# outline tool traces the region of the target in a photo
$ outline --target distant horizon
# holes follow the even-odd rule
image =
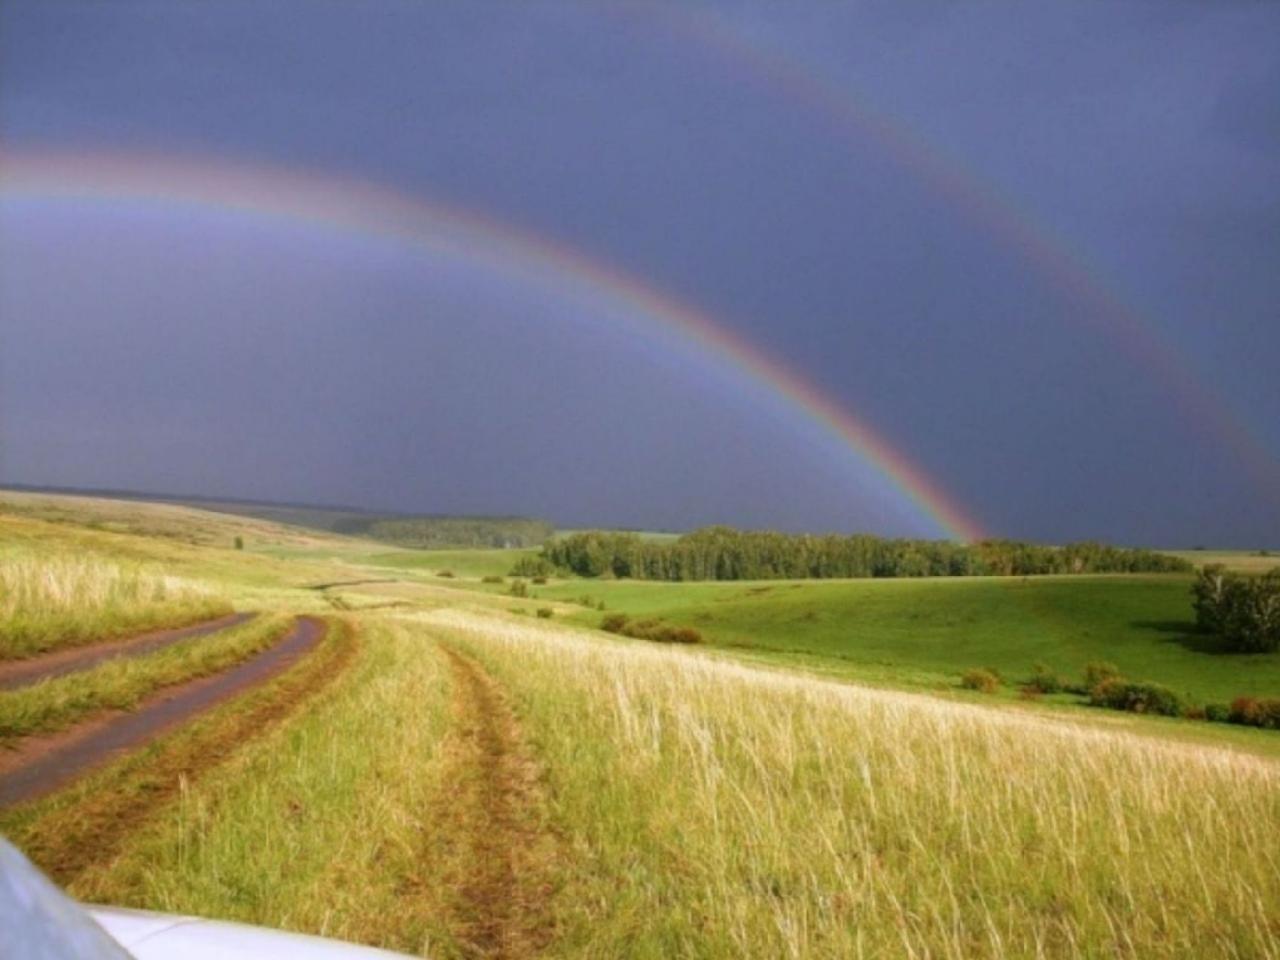
[[[707,527],[724,526],[746,531],[771,531],[778,528],[753,526],[748,524],[714,523],[679,529],[601,524],[563,523],[553,518],[522,512],[472,513],[428,512],[347,504],[331,504],[210,494],[182,493],[163,491],[13,483],[0,479],[0,492],[9,491],[24,493],[75,496],[134,502],[153,502],[192,506],[226,504],[351,514],[400,519],[516,519],[541,521],[551,525],[555,533],[597,530],[624,533],[682,535]],[[1101,539],[1096,542],[1117,546],[1176,552],[1219,551],[1254,553],[1274,549],[1264,543],[1247,546],[1225,546],[1210,542],[1203,544],[1152,544]],[[870,530],[847,530],[813,529],[778,531],[796,535],[827,536],[847,536],[866,535],[888,539],[943,540],[947,538],[899,537]],[[983,539],[996,541],[1003,540],[1050,544],[1057,541],[1028,540],[1024,538],[992,536]]]

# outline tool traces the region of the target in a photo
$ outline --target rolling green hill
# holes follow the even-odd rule
[[[1280,654],[1248,656],[1218,654],[1195,632],[1189,593],[1190,579],[1184,576],[1124,576],[670,584],[627,581],[572,581],[540,590],[538,595],[564,599],[585,596],[604,603],[607,609],[695,627],[713,644],[814,665],[859,678],[916,686],[954,685],[959,674],[970,667],[995,667],[1013,682],[1028,676],[1038,661],[1076,680],[1088,661],[1111,660],[1130,678],[1162,682],[1199,700],[1228,700],[1238,695],[1280,696]],[[598,624],[600,612],[580,614],[581,623]]]

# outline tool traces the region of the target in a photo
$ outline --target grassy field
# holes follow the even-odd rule
[[[162,626],[176,626],[228,613],[231,607],[227,600],[208,584],[168,574],[158,567],[72,551],[25,546],[0,549],[0,659],[22,658],[53,649]]]
[[[1274,569],[1280,568],[1280,551],[1239,551],[1191,550],[1189,551],[1162,551],[1187,561],[1198,567],[1214,564],[1219,564],[1233,571],[1250,574],[1262,574]]]
[[[996,711],[771,674],[641,644],[623,646],[562,630],[444,612],[427,618],[431,626],[463,645],[516,692],[551,772],[557,815],[579,860],[557,905],[561,955],[694,956],[791,956],[1274,955],[1280,948],[1273,905],[1280,902],[1280,782],[1274,765],[1192,748],[1155,749],[1127,738]]]
[[[381,625],[368,629],[362,639],[368,651],[358,667],[320,708],[275,733],[222,769],[133,838],[120,860],[107,869],[88,871],[73,884],[73,892],[92,899],[169,911],[226,917],[421,952],[443,936],[418,902],[434,895],[418,855],[428,829],[422,797],[442,791],[442,751],[448,726],[448,675],[440,650],[409,636],[403,628]]]
[[[1175,576],[1007,578],[671,584],[627,581],[575,582],[538,589],[539,596],[566,598],[584,595],[604,603],[607,610],[697,627],[709,642],[796,663],[819,665],[848,676],[913,686],[953,686],[961,672],[970,667],[995,667],[1013,682],[1027,677],[1038,662],[1077,680],[1086,662],[1111,660],[1132,678],[1158,681],[1201,700],[1229,700],[1237,695],[1280,696],[1280,655],[1220,656],[1194,630],[1188,578]],[[585,625],[599,624],[602,614],[584,611],[574,619]]]
[[[437,575],[442,572],[448,572],[462,578],[481,578],[487,576],[507,577],[518,559],[537,555],[538,550],[504,549],[473,549],[469,550],[402,550],[371,554],[363,558],[363,562],[378,567]]]
[[[1112,659],[1135,678],[1160,680],[1203,697],[1280,693],[1275,659],[1213,655],[1190,635],[1186,577],[701,584],[553,581],[522,600],[479,578],[507,575],[517,551],[421,552],[187,511],[198,535],[183,536],[184,508],[131,504],[125,528],[103,527],[104,506],[50,505],[0,514],[0,553],[76,557],[181,578],[238,609],[265,613],[251,625],[9,694],[37,698],[24,706],[0,696],[0,715],[61,725],[244,653],[291,614],[329,614],[330,637],[287,672],[47,798],[0,812],[0,830],[82,899],[265,923],[439,957],[1037,956],[1280,957],[1280,733],[958,692],[959,670],[989,663],[1017,679],[1039,661],[1073,675],[1090,659]],[[595,629],[602,614],[578,601],[698,627],[710,642],[688,650],[617,638]]]

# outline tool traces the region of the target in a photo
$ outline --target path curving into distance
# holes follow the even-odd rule
[[[299,617],[284,638],[260,654],[219,673],[161,690],[130,712],[113,712],[53,736],[27,738],[18,744],[14,753],[7,757],[0,754],[0,807],[26,802],[49,793],[106,762],[147,743],[183,723],[233,697],[280,674],[317,646],[327,630],[323,621],[314,617]]]
[[[231,614],[179,628],[155,630],[122,639],[112,640],[64,649],[20,660],[0,662],[0,691],[18,689],[46,680],[85,670],[112,659],[124,657],[137,657],[163,648],[183,640],[204,636],[241,625],[256,617],[256,613],[246,612]]]

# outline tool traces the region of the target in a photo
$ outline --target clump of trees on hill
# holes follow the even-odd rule
[[[1229,572],[1221,565],[1206,565],[1198,576],[1193,588],[1193,602],[1199,630],[1220,638],[1223,648],[1232,652],[1249,653],[1273,652],[1280,648],[1280,571],[1273,570],[1260,577],[1251,577]]]
[[[1057,547],[994,539],[971,544],[938,541],[882,538],[870,535],[797,535],[763,531],[745,531],[719,526],[700,529],[670,541],[648,541],[635,534],[591,531],[552,540],[543,545],[538,564],[585,577],[612,577],[667,581],[999,575],[1006,576],[1130,572],[1188,572],[1192,566],[1180,558],[1141,549],[1119,548],[1089,541]]]
[[[371,515],[367,516],[345,516],[334,522],[332,528],[339,533],[362,536],[400,546],[423,549],[462,548],[527,548],[540,546],[554,534],[554,527],[545,521],[527,517],[443,516],[394,517]]]

